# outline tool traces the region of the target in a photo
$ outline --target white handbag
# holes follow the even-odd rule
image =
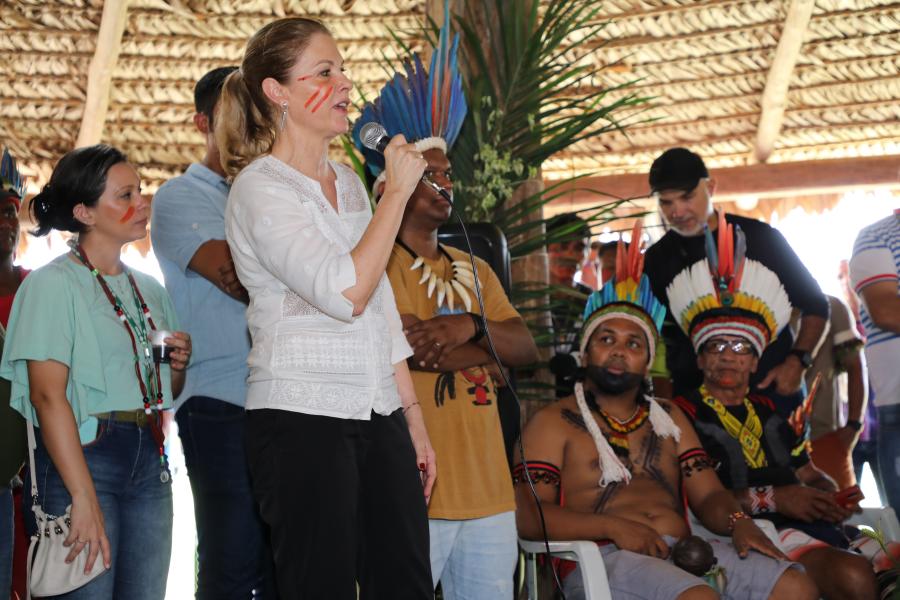
[[[30,600],[32,594],[38,597],[54,596],[72,591],[84,585],[107,570],[99,554],[90,573],[84,573],[89,547],[85,546],[70,564],[64,561],[72,548],[62,545],[69,534],[71,504],[67,507],[64,515],[54,518],[44,512],[38,498],[37,481],[38,476],[35,466],[34,452],[36,445],[34,428],[30,420],[27,425],[31,482],[32,510],[35,514],[38,530],[32,535],[28,553],[27,568],[27,598]]]

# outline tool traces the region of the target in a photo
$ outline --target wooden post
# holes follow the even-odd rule
[[[547,253],[543,248],[525,256],[514,258],[511,263],[511,278],[513,283],[532,282],[546,286],[549,282]],[[478,5],[472,6],[475,10],[465,10],[469,2],[477,2],[480,6],[481,0],[449,0],[451,13],[465,16],[470,19],[469,24],[477,31],[481,33],[481,39],[485,42],[492,37],[488,29],[488,24],[479,19],[483,14]],[[512,207],[529,197],[540,192],[545,188],[540,171],[532,178],[522,183],[506,201],[506,206]],[[444,0],[426,0],[426,14],[439,25],[443,25]],[[532,316],[530,325],[546,329],[550,327],[551,321],[549,311]],[[526,419],[536,410],[546,403],[541,401],[524,401],[522,418]],[[538,209],[531,212],[522,218],[531,222],[543,220],[543,209]],[[541,370],[532,377],[546,383],[552,383],[553,380],[549,373]],[[526,306],[545,306],[550,302],[548,298],[527,301]],[[549,360],[551,351],[548,347],[542,353],[541,359],[545,361]],[[535,0],[515,0],[529,3]],[[510,246],[517,241],[511,238]]]
[[[793,0],[789,8],[775,54],[768,74],[765,88],[761,100],[761,112],[754,152],[754,159],[761,163],[766,162],[771,154],[782,127],[791,77],[802,45],[814,5],[814,0]]]
[[[129,0],[105,0],[103,10],[100,28],[97,35],[95,51],[89,67],[86,99],[80,128],[75,147],[81,147],[96,144],[101,141],[109,103],[112,75],[117,63],[121,47],[121,42],[125,27]]]

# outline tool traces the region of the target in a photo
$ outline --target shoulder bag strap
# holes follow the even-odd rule
[[[36,446],[36,441],[34,427],[32,422],[29,418],[27,421],[27,432],[28,446],[31,487],[32,506],[36,505],[38,502],[38,491],[36,482],[37,476],[34,453]]]

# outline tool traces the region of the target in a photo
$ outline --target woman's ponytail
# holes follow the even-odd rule
[[[274,140],[274,131],[269,112],[264,104],[260,111],[247,87],[242,71],[238,69],[229,75],[224,82],[214,121],[216,142],[220,153],[222,166],[229,176],[234,176],[257,157],[270,151]]]

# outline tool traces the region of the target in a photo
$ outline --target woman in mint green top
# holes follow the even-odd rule
[[[35,425],[37,436],[34,473],[44,512],[61,516],[71,504],[70,559],[83,551],[88,552],[87,571],[91,570],[99,554],[107,571],[64,598],[163,600],[171,548],[172,507],[171,484],[163,447],[160,410],[168,407],[183,385],[191,348],[189,335],[179,331],[175,311],[165,290],[153,278],[125,267],[119,258],[124,244],[145,237],[150,203],[141,194],[138,174],[118,149],[101,145],[74,150],[61,158],[43,191],[31,202],[39,236],[55,229],[78,233],[69,253],[34,271],[22,284],[12,308],[0,374],[12,382],[11,405]],[[170,332],[164,341],[171,349],[168,365],[154,361],[150,341],[155,330]]]

